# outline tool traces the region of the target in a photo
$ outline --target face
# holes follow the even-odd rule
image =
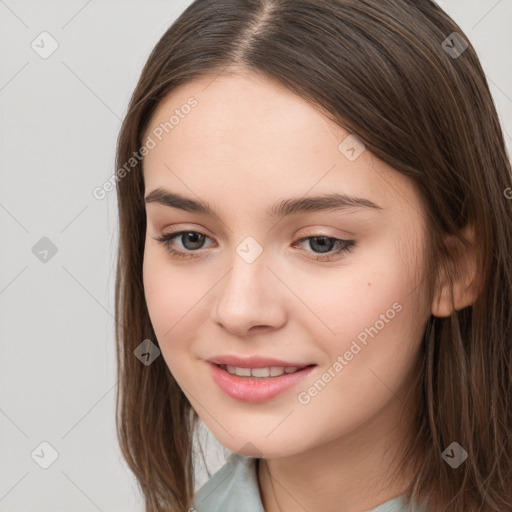
[[[376,158],[352,136],[291,91],[252,75],[222,75],[190,82],[173,91],[158,107],[143,138],[151,148],[143,160],[147,219],[143,272],[145,294],[150,317],[166,364],[200,417],[220,442],[232,451],[269,458],[295,454],[347,435],[383,413],[407,387],[429,310],[421,283],[425,237],[420,199],[409,179]],[[223,363],[240,368],[235,376],[216,364]],[[274,368],[267,378],[261,367]],[[223,355],[240,359],[227,362]]]

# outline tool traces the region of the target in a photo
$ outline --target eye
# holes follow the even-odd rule
[[[204,241],[210,237],[197,231],[180,231],[175,233],[163,234],[158,238],[153,238],[163,245],[171,255],[181,258],[196,258],[202,255],[197,251],[203,248]],[[292,245],[294,247],[301,245],[305,242],[309,242],[310,247],[317,256],[311,258],[318,261],[331,261],[334,256],[353,250],[356,244],[355,240],[348,240],[322,235],[309,234],[308,236],[301,238]],[[175,244],[176,238],[181,241],[182,248],[177,248]]]
[[[189,254],[196,251],[201,248],[206,238],[210,238],[204,234],[196,231],[180,231],[175,233],[164,234],[157,238],[154,239],[164,245],[168,252],[175,256],[185,258],[194,258],[199,256],[197,255]],[[174,244],[176,238],[180,238],[182,245],[186,250],[176,248]]]
[[[294,245],[301,244],[308,241],[310,247],[311,247],[316,255],[313,259],[319,261],[332,261],[333,257],[352,250],[356,246],[356,241],[336,238],[323,235],[319,235],[309,234],[308,236],[300,238]],[[334,253],[332,248],[336,248]]]

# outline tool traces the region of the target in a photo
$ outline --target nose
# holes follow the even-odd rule
[[[264,251],[255,261],[249,263],[237,254],[231,259],[232,267],[213,290],[216,295],[215,306],[212,311],[214,321],[234,335],[239,336],[245,336],[252,331],[259,331],[263,329],[276,329],[281,327],[285,324],[287,316],[286,302],[290,299],[285,295],[286,289],[276,276],[276,272],[268,267],[269,262]]]

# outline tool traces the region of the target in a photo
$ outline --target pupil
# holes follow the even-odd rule
[[[332,248],[336,240],[330,239],[327,237],[314,237],[316,238],[310,239],[310,244],[312,249],[316,251],[315,245],[320,249],[316,252],[324,253],[322,252],[328,252],[333,249]],[[320,243],[317,242],[320,241]]]
[[[204,237],[205,236],[199,233],[187,232],[189,233],[184,234],[186,243],[184,243],[184,246],[188,249],[195,249],[200,248],[203,242]],[[192,244],[192,247],[188,246],[187,247],[187,243],[191,240]]]

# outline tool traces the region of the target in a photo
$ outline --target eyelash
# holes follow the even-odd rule
[[[343,253],[347,253],[352,251],[356,245],[356,241],[336,238],[323,235],[309,233],[308,235],[297,240],[294,244],[317,238],[324,238],[328,240],[334,240],[339,248],[334,253],[313,253],[321,256],[319,257],[311,258],[316,261],[332,261],[331,257]],[[184,258],[193,259],[199,256],[191,255],[198,252],[201,250],[190,250],[184,251],[175,249],[171,244],[174,240],[176,238],[182,235],[192,233],[202,235],[208,238],[206,234],[196,231],[185,230],[173,233],[163,234],[158,238],[153,238],[163,245],[170,254],[179,258]]]

